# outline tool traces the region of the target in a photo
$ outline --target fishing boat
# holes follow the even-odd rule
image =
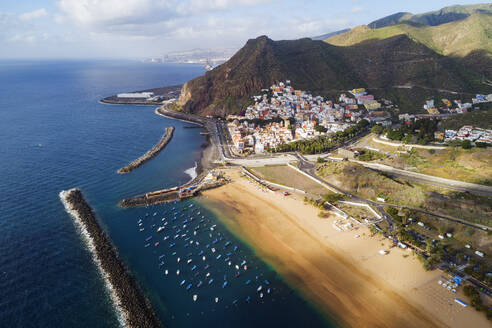
[[[236,251],[238,250],[238,247],[236,246],[235,245],[233,250]]]
[[[165,254],[161,254],[159,257],[159,260],[163,258],[164,256],[165,258]]]
[[[159,242],[155,242],[154,246],[156,247],[159,246]]]
[[[225,281],[222,286],[224,288],[229,284],[227,283],[229,282]]]
[[[196,270],[197,266],[195,265],[191,268],[191,272],[192,271]]]
[[[193,301],[196,302],[198,297],[196,294],[194,295],[193,296]]]
[[[182,286],[184,285],[186,281],[185,280],[181,280],[183,281],[179,284]]]
[[[202,260],[205,261],[206,259],[206,257],[204,256],[202,256]]]
[[[152,236],[148,236],[145,241],[150,241],[152,238]]]
[[[211,266],[209,264],[205,264],[207,265],[203,268],[206,270]]]
[[[257,289],[257,290],[259,293],[262,289],[262,285],[260,285]]]
[[[204,253],[204,252],[202,249],[198,254],[198,256],[202,256]]]
[[[166,268],[165,272],[165,275],[168,275],[168,270]]]
[[[192,286],[191,282],[190,285],[189,283],[186,287],[186,290],[190,290]]]
[[[150,246],[150,243],[147,243],[147,245],[146,243],[144,247],[146,248]]]
[[[210,279],[208,283],[210,285],[213,283],[214,279]]]
[[[206,279],[207,278],[210,276],[210,272],[209,271],[206,275]]]
[[[240,265],[241,266],[245,265],[247,263],[245,262],[247,261],[243,260]]]
[[[211,249],[214,254],[215,252],[215,248],[213,248]]]
[[[236,270],[239,270],[240,269],[239,265],[235,265]]]
[[[178,275],[180,274],[180,270],[178,269],[176,272],[177,276]]]
[[[171,243],[170,246],[170,248],[174,247],[176,244],[175,243]]]
[[[215,297],[215,302],[218,303],[219,302],[219,298],[217,297]]]
[[[221,258],[222,255],[220,253],[216,258],[217,260]]]
[[[192,259],[188,259],[187,262],[187,264],[190,264],[192,261]]]
[[[235,305],[237,304],[238,300],[236,299],[234,300],[233,300],[232,304]]]
[[[177,259],[177,263],[179,263],[181,260],[179,256]]]
[[[267,290],[268,295],[269,293],[270,295],[271,290],[269,287]]]
[[[163,228],[165,227],[161,226],[157,229],[158,234],[159,233],[165,229]]]
[[[203,282],[200,280],[196,287],[198,288],[202,286]]]
[[[247,280],[246,283],[246,285],[249,285],[251,282],[251,280]]]
[[[264,295],[262,294],[264,293],[260,293],[260,298],[263,298]]]
[[[267,286],[268,285],[270,284],[268,280],[264,280],[264,282]]]
[[[142,228],[141,227],[140,232],[142,232],[146,229]]]

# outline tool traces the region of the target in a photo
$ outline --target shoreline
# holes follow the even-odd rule
[[[119,174],[127,174],[141,166],[148,161],[152,159],[160,153],[167,145],[172,139],[175,128],[173,126],[167,127],[165,133],[156,145],[155,145],[148,151],[143,155],[136,159],[126,166],[121,168],[116,172]]]
[[[287,197],[261,191],[258,187],[240,176],[239,171],[227,170],[233,182],[221,188],[203,192],[204,197],[198,199],[201,204],[213,211],[230,230],[248,243],[260,257],[282,275],[289,284],[323,313],[343,326],[362,327],[460,327],[468,325],[475,327],[489,327],[489,321],[471,307],[463,308],[454,302],[455,297],[466,299],[460,289],[456,295],[438,285],[438,279],[445,279],[439,271],[425,271],[416,258],[399,249],[391,248],[387,238],[371,237],[368,227],[359,226],[349,231],[336,231],[331,223],[339,219],[332,216],[322,219],[317,216],[318,210],[312,206],[304,204],[301,196],[292,195]],[[384,256],[378,253],[382,249],[387,249],[389,253]]]
[[[68,214],[72,217],[91,253],[94,261],[103,278],[110,297],[115,307],[118,320],[121,326],[126,327],[161,327],[163,326],[153,310],[150,302],[124,265],[108,236],[100,226],[90,205],[87,203],[79,189],[69,189],[71,190],[61,191],[59,196]]]

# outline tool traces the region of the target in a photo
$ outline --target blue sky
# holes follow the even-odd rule
[[[249,39],[265,34],[274,39],[290,39],[313,36],[368,23],[376,19],[401,11],[420,13],[456,4],[456,2],[436,0],[389,1],[385,0],[347,0],[343,1],[321,0],[112,0],[0,0],[0,58],[136,58],[156,56],[169,52],[197,48],[239,48]],[[472,4],[477,2],[461,0],[458,4]]]

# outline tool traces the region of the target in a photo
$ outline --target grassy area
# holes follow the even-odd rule
[[[415,149],[397,158],[393,158],[387,161],[387,164],[397,167],[408,169],[410,167],[414,167],[421,173],[457,180],[487,185],[492,185],[492,148],[474,148],[466,150],[459,147],[449,147],[449,149],[443,150],[433,150]]]
[[[269,166],[257,167],[251,169],[263,179],[276,183],[303,190],[313,195],[321,195],[327,193],[328,191],[320,185],[285,165],[278,165],[273,166]]]
[[[389,203],[413,207],[427,210],[431,212],[461,218],[473,222],[492,226],[492,199],[448,190],[414,183],[401,179],[394,178],[369,169],[355,163],[343,161],[344,162],[328,162],[319,166],[318,174],[330,182],[345,190],[365,198],[374,200],[378,197],[382,197]]]

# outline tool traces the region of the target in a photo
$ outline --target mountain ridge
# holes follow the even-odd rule
[[[204,115],[214,115],[225,116],[231,113],[238,113],[251,103],[251,97],[264,88],[269,88],[274,82],[290,79],[294,87],[320,94],[337,93],[357,87],[378,88],[385,95],[384,89],[402,85],[419,86],[431,89],[445,89],[460,92],[475,90],[478,84],[479,74],[464,67],[451,58],[440,55],[405,35],[397,35],[386,39],[374,42],[364,42],[351,46],[343,47],[331,45],[322,41],[314,41],[308,38],[286,41],[274,41],[265,36],[249,40],[230,60],[202,76],[189,81],[184,85],[178,104],[184,111]]]

